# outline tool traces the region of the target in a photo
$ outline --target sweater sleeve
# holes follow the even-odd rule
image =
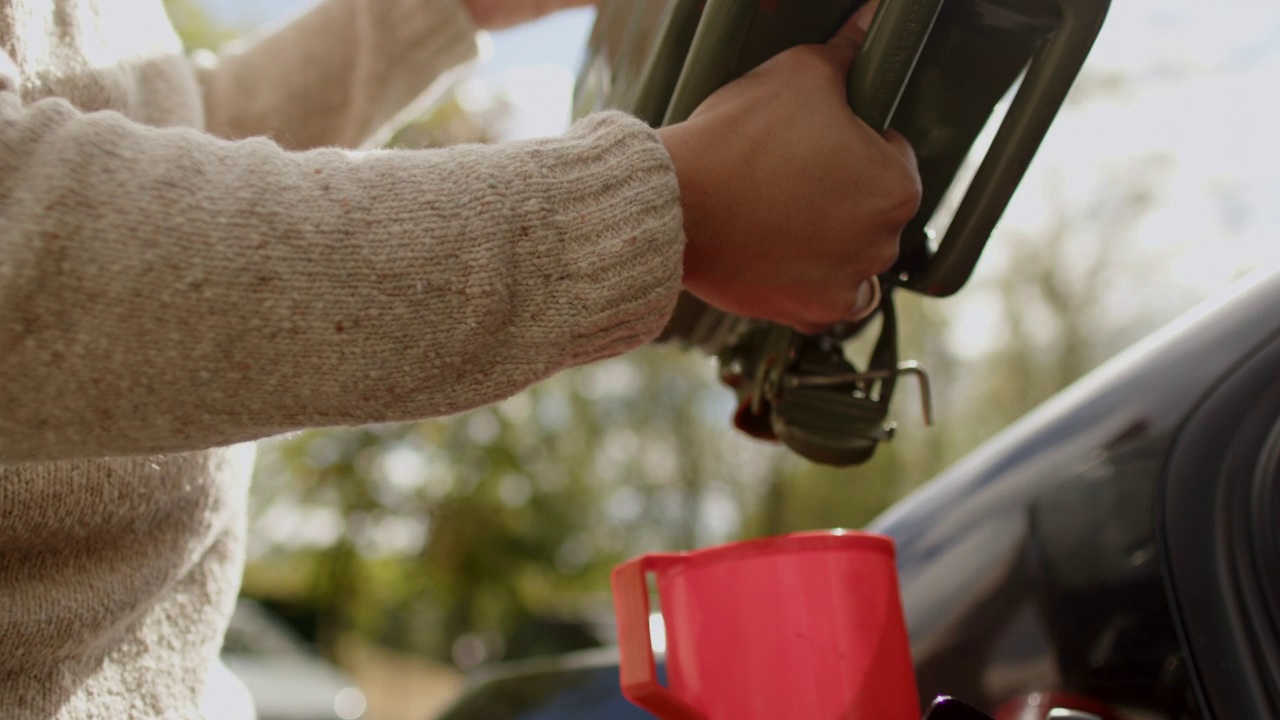
[[[475,57],[475,29],[460,0],[324,0],[294,20],[253,40],[232,44],[216,55],[205,53],[195,55],[197,75],[203,88],[207,130],[222,137],[235,139],[267,134],[285,148],[304,149],[327,146],[359,147],[380,144],[399,119],[418,110],[416,102],[442,73]]]
[[[669,157],[653,132],[640,121],[614,112],[587,118],[563,137],[497,146],[460,146],[443,150],[354,152],[329,149],[291,153],[264,139],[229,142],[189,129],[149,129],[111,113],[82,114],[56,98],[25,106],[13,93],[0,93],[0,462],[177,451],[221,445],[305,427],[392,422],[451,413],[501,399],[558,370],[629,350],[660,332],[680,288],[683,239],[678,187]]]

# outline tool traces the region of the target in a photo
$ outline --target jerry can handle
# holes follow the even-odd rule
[[[848,97],[851,108],[857,116],[878,133],[883,133],[887,129],[939,13],[943,0],[883,0],[877,9],[870,25],[861,50],[848,78]]]
[[[684,555],[663,553],[642,556],[616,567],[610,576],[618,630],[620,681],[623,694],[627,699],[664,720],[707,720],[703,714],[681,699],[658,681],[649,627],[650,606],[647,573],[653,570],[684,562]]]

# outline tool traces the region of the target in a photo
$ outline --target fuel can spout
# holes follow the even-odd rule
[[[836,466],[865,464],[895,432],[887,413],[899,376],[919,381],[927,424],[932,424],[928,378],[917,365],[899,362],[892,298],[895,291],[937,297],[953,295],[968,281],[995,227],[1061,107],[1101,27],[1111,0],[881,0],[847,82],[850,110],[875,130],[893,129],[907,139],[915,150],[923,191],[919,210],[902,234],[897,263],[876,279],[882,290],[880,323],[857,322],[808,337],[778,325],[725,313],[684,292],[660,340],[699,349],[720,362],[722,379],[739,395],[734,425],[752,437],[776,441],[813,462]],[[867,0],[668,0],[662,1],[602,0],[575,96],[576,114],[608,108],[626,110],[657,127],[683,121],[713,92],[789,47],[824,41]],[[869,360],[844,357],[840,347],[854,335],[880,333]],[[990,144],[978,140],[990,128]]]

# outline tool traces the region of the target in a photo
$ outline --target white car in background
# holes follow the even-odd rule
[[[315,653],[296,633],[262,606],[250,600],[240,599],[231,620],[219,663],[212,671],[201,703],[201,710],[209,720],[358,720],[364,716],[367,704],[365,696],[350,677]]]

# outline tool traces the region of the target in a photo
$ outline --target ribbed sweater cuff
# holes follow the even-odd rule
[[[562,302],[555,312],[572,319],[573,338],[566,348],[568,366],[622,353],[652,339],[662,330],[672,311],[681,285],[684,240],[679,190],[672,162],[656,133],[644,123],[623,113],[600,113],[578,122],[561,138],[529,142],[522,153],[535,197],[552,198],[551,203],[528,203],[528,228],[557,234],[562,240],[561,253],[547,253],[536,266],[549,286],[562,285]]]

